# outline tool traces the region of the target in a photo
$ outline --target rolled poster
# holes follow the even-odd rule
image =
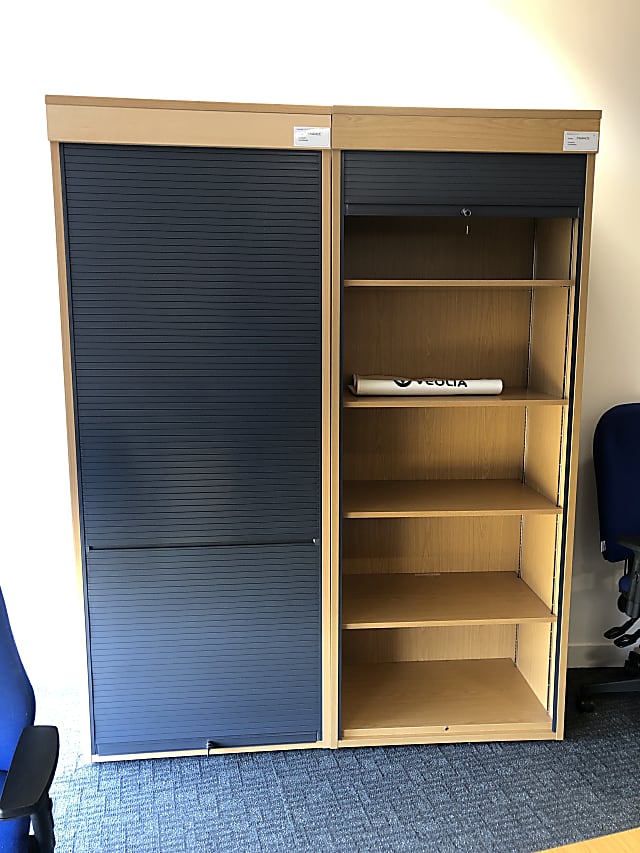
[[[354,374],[350,390],[357,396],[425,396],[456,395],[499,395],[503,389],[502,379],[424,378],[414,379],[402,377],[378,376],[363,376]]]

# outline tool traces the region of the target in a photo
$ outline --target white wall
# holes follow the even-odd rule
[[[34,678],[73,678],[82,648],[80,619],[68,603],[76,603],[71,536],[49,156],[43,99],[44,93],[292,103],[492,107],[603,108],[602,150],[598,158],[575,572],[571,637],[574,660],[595,660],[601,629],[615,617],[613,577],[599,557],[589,447],[595,421],[604,408],[620,400],[640,399],[640,379],[633,332],[640,306],[640,250],[634,206],[639,193],[635,148],[638,137],[638,0],[620,0],[606,5],[594,0],[459,0],[455,2],[318,2],[171,3],[114,0],[107,5],[64,0],[57,3],[12,4],[3,12],[2,97],[2,231],[3,495],[0,577],[26,663]],[[33,625],[43,628],[43,639],[37,642]]]

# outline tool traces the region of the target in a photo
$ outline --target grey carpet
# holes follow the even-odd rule
[[[52,791],[59,853],[190,853],[194,851],[265,851],[345,851],[382,852],[399,851],[495,851],[524,853],[640,825],[640,787],[636,781],[640,760],[640,696],[599,697],[595,714],[578,715],[569,703],[566,741],[375,748],[333,751],[297,751],[85,765],[79,757],[78,696],[69,691],[51,691],[40,697],[39,721],[59,724],[64,749]]]

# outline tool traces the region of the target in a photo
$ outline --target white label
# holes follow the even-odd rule
[[[330,135],[330,127],[294,127],[293,132],[293,144],[297,147],[314,147],[329,148],[331,144]]]
[[[599,132],[588,132],[564,131],[564,138],[563,151],[570,151],[598,152]]]

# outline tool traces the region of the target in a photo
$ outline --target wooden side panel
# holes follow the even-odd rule
[[[247,112],[227,112],[210,110],[132,108],[59,104],[48,104],[47,109],[48,136],[51,141],[152,145],[174,145],[273,148],[293,148],[293,126],[317,126],[330,127],[331,117],[327,115]]]
[[[381,573],[507,572],[513,572],[518,570],[520,539],[520,519],[516,515],[479,517],[370,519],[345,519],[343,526],[343,571],[348,574]]]
[[[522,529],[521,577],[527,584],[549,608],[554,610],[557,602],[554,586],[557,572],[556,554],[557,548],[557,541],[561,520],[557,516],[528,516],[523,518]]]
[[[332,386],[332,349],[331,326],[332,297],[331,286],[332,241],[331,226],[332,217],[331,202],[331,151],[322,153],[322,487],[321,491],[322,513],[322,672],[322,744],[331,746],[335,702],[332,689],[332,633],[331,618],[332,537],[331,500],[332,472],[331,444]]]
[[[396,661],[461,660],[500,658],[515,658],[516,625],[476,625],[467,626],[422,628],[376,629],[343,632],[343,660],[350,663],[368,663]]]
[[[331,594],[331,672],[330,699],[332,704],[330,728],[327,734],[331,747],[336,748],[338,740],[338,728],[340,684],[340,578],[341,552],[340,548],[341,514],[340,426],[341,422],[341,294],[342,290],[341,273],[342,242],[341,235],[341,152],[332,152],[332,215],[331,320]]]
[[[406,480],[479,478],[484,479],[522,479],[522,450],[524,435],[524,408],[491,408],[398,409],[349,409],[344,412],[343,477],[348,480]]]
[[[535,279],[568,279],[571,275],[571,253],[573,233],[573,223],[571,219],[564,219],[542,218],[536,221],[535,238]]]
[[[562,505],[562,496],[560,492],[562,420],[563,409],[559,407],[531,407],[527,414],[527,427],[525,457],[525,483],[558,505]]]
[[[520,624],[518,628],[517,655],[516,659],[517,667],[544,707],[548,708],[550,701],[550,672],[552,625],[541,623]]]
[[[599,120],[595,118],[551,118],[499,117],[483,115],[463,116],[385,115],[361,115],[355,114],[334,114],[333,146],[340,149],[381,150],[415,150],[562,153],[565,131],[599,131]]]
[[[531,330],[530,376],[529,386],[538,390],[561,397],[565,395],[566,384],[565,380],[569,306],[571,295],[570,288],[534,290],[533,296]]]
[[[61,176],[60,150],[58,143],[51,143],[51,150],[58,272],[60,313],[66,417],[73,536],[76,574],[80,596],[83,588],[82,555],[80,529],[79,487],[76,448],[74,403],[71,355],[71,341],[66,262],[65,251],[64,221]]]

